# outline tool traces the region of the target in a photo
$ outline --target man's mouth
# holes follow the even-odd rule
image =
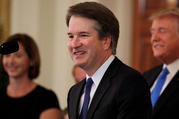
[[[163,48],[165,46],[158,44],[152,46],[156,49],[158,49]]]

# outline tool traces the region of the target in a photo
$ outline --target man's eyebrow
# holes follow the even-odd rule
[[[84,32],[79,32],[79,34],[80,34],[84,33],[89,34],[88,32],[82,31]]]
[[[71,35],[70,31],[69,33],[68,31],[67,35]]]

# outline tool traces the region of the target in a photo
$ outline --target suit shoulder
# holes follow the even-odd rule
[[[162,69],[162,65],[161,65],[154,67],[144,72],[143,75],[145,77],[150,77],[150,75],[154,74],[152,73],[160,72]]]
[[[118,81],[121,82],[121,81],[124,82],[122,81],[127,82],[143,82],[145,81],[141,73],[133,68],[125,64],[121,61],[119,59],[115,59],[115,60],[110,66],[108,69],[108,72],[107,70],[106,75],[110,73],[112,73],[110,74],[116,78],[112,78],[113,80],[117,80],[118,83]]]
[[[75,84],[69,89],[68,94],[69,95],[72,93],[76,93],[76,90],[78,90],[82,88],[85,84],[85,79]]]
[[[109,68],[111,70],[115,68],[118,73],[119,71],[121,75],[121,73],[127,74],[126,73],[128,74],[126,75],[135,74],[141,75],[141,73],[133,68],[124,63],[117,58],[116,57],[114,61]]]

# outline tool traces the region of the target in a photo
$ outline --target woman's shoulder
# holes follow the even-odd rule
[[[31,93],[32,97],[34,97],[39,104],[40,105],[42,105],[39,107],[48,108],[53,107],[60,108],[58,99],[55,93],[55,92],[40,85],[37,85],[37,86],[33,92]]]
[[[54,91],[50,89],[43,87],[45,86],[38,85],[37,86],[33,92],[33,94],[36,94],[40,96],[55,96],[56,98],[56,95]]]

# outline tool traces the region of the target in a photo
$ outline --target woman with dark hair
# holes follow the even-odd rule
[[[60,119],[61,115],[61,110],[59,105],[58,100],[54,92],[43,87],[35,83],[33,80],[38,77],[40,70],[40,57],[38,48],[35,42],[31,37],[26,34],[16,34],[11,36],[6,40],[9,41],[14,41],[18,42],[19,48],[17,52],[6,55],[1,55],[0,58],[0,64],[2,68],[2,69],[1,73],[4,74],[8,75],[9,80],[9,84],[8,85],[5,89],[1,89],[0,92],[0,111],[1,113],[0,118],[7,119],[13,119],[11,118],[20,119]]]

